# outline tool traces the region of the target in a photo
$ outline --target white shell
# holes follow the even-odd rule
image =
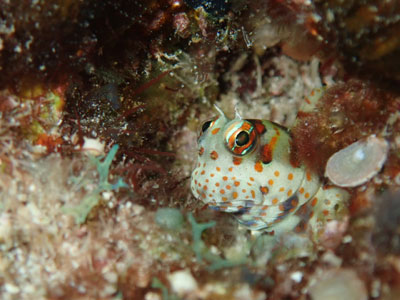
[[[329,178],[335,185],[343,187],[354,187],[362,184],[368,181],[380,171],[387,157],[389,146],[387,141],[374,135],[372,135],[367,138],[360,140],[337,152],[330,157],[326,166],[325,176]]]

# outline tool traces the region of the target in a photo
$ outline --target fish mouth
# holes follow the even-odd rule
[[[223,211],[227,212],[232,213],[236,216],[240,216],[246,213],[255,205],[253,200],[241,200],[240,203],[242,205],[228,206],[226,202],[217,202],[210,204],[208,204],[208,208],[218,211]],[[237,204],[239,203],[234,203]]]

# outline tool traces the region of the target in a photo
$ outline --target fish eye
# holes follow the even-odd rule
[[[234,154],[242,156],[252,151],[258,140],[255,126],[250,122],[246,120],[241,120],[231,124],[225,131],[225,144],[228,149]]]
[[[207,122],[203,123],[202,128],[201,128],[203,133],[210,127],[213,122],[214,121],[209,120],[211,121],[205,121]]]
[[[248,132],[246,131],[241,131],[241,132],[237,134],[235,141],[236,145],[240,147],[245,145],[249,142],[250,138],[250,136]]]

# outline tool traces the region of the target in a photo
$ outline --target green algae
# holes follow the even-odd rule
[[[178,209],[174,208],[159,208],[156,213],[155,218],[156,223],[161,227],[166,228],[172,230],[177,230],[181,229],[184,221],[183,215],[182,214]]]
[[[181,299],[179,298],[175,295],[170,295],[168,289],[158,278],[154,277],[152,281],[151,287],[155,289],[160,289],[162,294],[162,299],[165,300],[177,300]]]
[[[207,229],[214,227],[217,223],[214,221],[206,223],[198,223],[190,212],[188,215],[188,220],[192,227],[192,235],[193,237],[192,248],[196,255],[196,257],[199,262],[205,261],[211,264],[206,268],[210,271],[213,271],[225,268],[229,268],[233,267],[247,263],[248,259],[244,256],[236,260],[230,260],[221,258],[220,256],[212,253],[207,247],[201,238],[202,233]]]
[[[126,188],[129,186],[121,179],[123,178],[118,178],[117,182],[113,184],[108,181],[109,173],[111,164],[117,152],[119,147],[118,145],[114,145],[102,162],[103,157],[98,158],[93,156],[89,156],[90,161],[96,166],[99,177],[99,182],[96,188],[81,201],[81,203],[75,206],[69,206],[65,205],[61,208],[64,213],[72,215],[75,219],[76,224],[83,224],[86,220],[88,215],[94,207],[98,205],[101,198],[101,193],[105,191],[116,190],[120,188]],[[78,179],[83,185],[84,178]]]

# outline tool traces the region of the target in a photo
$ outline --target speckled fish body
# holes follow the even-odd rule
[[[229,119],[222,112],[219,117],[204,124],[198,142],[198,162],[192,174],[191,187],[194,196],[207,204],[211,208],[222,211],[234,213],[240,223],[253,230],[265,229],[272,232],[290,231],[294,228],[299,229],[311,221],[315,223],[322,218],[329,219],[334,213],[336,203],[342,202],[347,193],[336,188],[321,188],[319,177],[306,169],[303,165],[293,165],[290,160],[290,136],[287,130],[281,126],[272,122],[264,120],[242,119],[238,116],[234,119]]]

